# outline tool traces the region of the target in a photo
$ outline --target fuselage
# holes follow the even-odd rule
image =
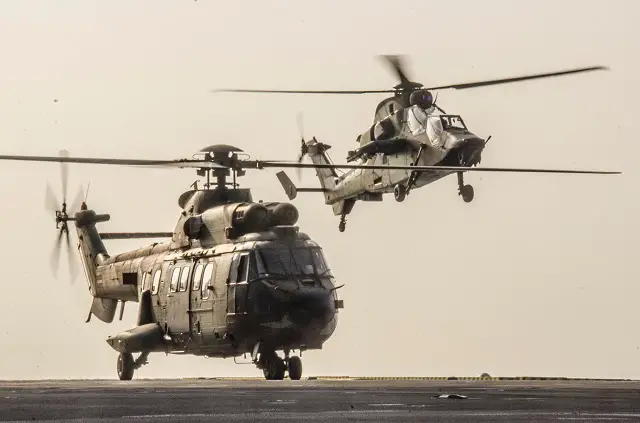
[[[337,323],[338,298],[334,280],[321,247],[295,226],[276,226],[264,231],[245,234],[231,241],[206,248],[171,248],[171,241],[110,257],[104,251],[100,253],[101,241],[94,245],[84,243],[94,226],[77,227],[81,253],[86,257],[93,255],[97,264],[94,268],[87,267],[89,285],[96,302],[106,311],[100,318],[105,321],[112,319],[116,301],[138,303],[138,319],[136,328],[108,339],[108,343],[117,351],[130,353],[159,351],[221,357],[238,356],[250,352],[259,341],[263,348],[275,350],[296,350],[319,349],[335,330]],[[82,222],[82,213],[94,213],[86,210],[77,214]]]
[[[376,123],[370,129],[359,137],[360,149],[351,153],[360,157],[354,161],[357,165],[422,166],[472,166],[478,164],[486,142],[468,130],[461,117],[457,115],[442,114],[434,110],[425,110],[415,105],[397,111]],[[399,184],[405,185],[411,176],[412,170],[382,169],[355,169],[346,172],[336,180],[331,191],[325,195],[325,203],[332,204],[352,198],[367,200],[369,195],[393,192],[395,186]],[[416,179],[414,187],[420,187],[436,181],[455,172],[451,171],[421,171]]]

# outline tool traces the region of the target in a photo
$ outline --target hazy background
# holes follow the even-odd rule
[[[594,65],[609,65],[612,71],[461,91],[440,91],[437,102],[449,112],[461,114],[472,131],[491,138],[481,165],[623,170],[620,176],[470,173],[465,178],[477,190],[473,204],[462,203],[453,176],[414,192],[400,205],[389,195],[383,203],[357,203],[344,234],[320,195],[302,193],[295,203],[301,212],[300,227],[323,246],[345,302],[337,331],[321,351],[304,353],[304,374],[369,375],[557,375],[575,377],[640,377],[637,165],[638,147],[638,3],[634,1],[377,1],[248,1],[237,3],[209,1],[120,1],[4,1],[0,6],[0,154],[56,155],[64,147],[73,155],[138,158],[183,158],[210,144],[230,142],[257,158],[294,160],[299,149],[296,113],[304,112],[306,134],[332,145],[332,159],[343,164],[359,133],[366,130],[383,95],[335,96],[212,94],[214,88],[389,89],[398,82],[376,55],[410,54],[411,77],[428,86]],[[51,277],[47,260],[56,235],[54,217],[44,211],[45,184],[49,180],[61,195],[59,164],[1,162],[3,213],[0,378],[116,378],[116,354],[104,339],[135,324],[136,304],[128,304],[124,321],[107,325],[95,319],[84,324],[91,300],[83,278],[69,285],[64,252],[58,280]],[[91,182],[88,206],[112,216],[102,231],[170,231],[178,216],[177,198],[196,178],[195,171],[71,165],[69,198],[80,184]],[[136,377],[223,376],[262,375],[255,367],[224,360],[154,354]],[[250,172],[239,181],[253,189],[255,199],[287,201],[273,170]],[[147,241],[106,241],[110,253],[136,248]],[[303,185],[319,186],[313,171],[305,170]]]

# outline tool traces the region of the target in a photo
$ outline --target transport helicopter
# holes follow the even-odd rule
[[[149,353],[182,354],[235,359],[248,354],[267,380],[300,379],[302,374],[301,352],[321,348],[337,328],[338,312],[344,305],[337,292],[340,287],[331,271],[322,247],[297,226],[298,210],[291,203],[254,201],[250,188],[239,188],[237,178],[245,175],[247,169],[287,168],[364,169],[372,166],[348,164],[314,164],[266,160],[251,160],[237,147],[218,143],[203,149],[190,159],[167,160],[70,157],[64,149],[59,156],[34,156],[0,155],[0,160],[61,162],[62,182],[62,206],[48,185],[45,202],[54,213],[58,238],[52,264],[55,273],[63,237],[72,260],[69,221],[75,225],[78,250],[92,300],[86,322],[94,316],[105,323],[112,323],[120,303],[120,321],[127,302],[138,303],[137,319],[134,327],[108,338],[107,342],[118,354],[117,373],[120,380],[132,380],[135,370],[148,363]],[[197,181],[177,199],[181,209],[173,232],[99,232],[96,225],[110,220],[110,216],[89,209],[81,190],[72,204],[67,204],[68,163],[196,169],[198,176],[207,178],[200,189]],[[165,238],[140,248],[115,254],[107,252],[104,239]],[[429,170],[435,168],[427,166],[418,169]]]
[[[340,175],[332,168],[316,168],[316,173],[322,188],[298,188],[284,172],[279,172],[278,177],[290,200],[296,198],[298,192],[324,192],[325,204],[332,206],[334,215],[341,216],[339,229],[342,233],[346,227],[346,217],[352,210],[357,201],[383,201],[383,194],[393,192],[395,200],[401,203],[413,189],[425,186],[452,174],[457,174],[458,192],[464,202],[471,202],[475,196],[473,186],[464,182],[463,173],[469,170],[547,173],[617,174],[621,172],[548,169],[500,168],[478,168],[482,154],[491,136],[484,139],[471,132],[460,115],[449,114],[436,104],[432,91],[447,89],[464,89],[608,69],[602,66],[597,66],[539,74],[426,88],[422,84],[408,79],[401,56],[382,56],[393,68],[400,81],[393,89],[352,91],[302,90],[218,89],[213,92],[335,94],[394,93],[390,97],[383,99],[376,107],[372,125],[357,137],[358,148],[348,152],[347,162],[380,167],[356,168]],[[302,137],[301,152],[297,162],[301,162],[308,155],[314,164],[330,164],[331,160],[327,153],[331,146],[314,139],[306,142]],[[436,166],[430,170],[420,170],[419,166]]]

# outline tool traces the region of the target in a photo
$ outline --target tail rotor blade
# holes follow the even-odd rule
[[[54,212],[58,210],[59,204],[60,204],[57,199],[50,184],[48,182],[46,186],[45,199],[45,209],[50,212]]]
[[[60,254],[61,248],[61,244],[63,233],[60,231],[56,240],[53,247],[50,258],[50,267],[53,274],[56,279],[59,266]]]
[[[62,192],[63,197],[63,201],[65,204],[67,200],[68,182],[68,163],[64,162],[60,162],[61,170]],[[69,154],[67,150],[61,150],[59,154],[61,158],[62,157],[69,157]]]
[[[70,241],[70,236],[68,231],[65,231],[65,239],[67,254],[68,262],[70,277],[70,283],[73,285],[77,277],[76,258],[72,247]]]
[[[301,149],[299,154],[297,158],[297,163],[302,163],[304,156],[306,152],[306,147],[304,137],[304,121],[302,112],[298,112],[296,118],[297,122],[298,130],[300,134],[301,142]],[[301,168],[297,168],[296,173],[298,180],[301,180]]]
[[[304,139],[304,121],[303,114],[302,112],[298,112],[296,117],[298,130],[301,137],[302,138]]]
[[[81,203],[83,200],[84,195],[83,188],[84,187],[80,186],[76,194],[76,196],[72,202],[68,210],[70,214],[73,213],[77,212],[80,208]]]

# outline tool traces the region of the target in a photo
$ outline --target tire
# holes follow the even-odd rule
[[[290,357],[288,367],[289,376],[291,380],[300,380],[302,375],[302,362],[300,358],[296,356],[292,356],[294,357]]]
[[[118,376],[120,380],[131,380],[133,376],[134,372],[134,361],[133,357],[131,353],[120,353],[118,357],[117,366],[117,370]]]

